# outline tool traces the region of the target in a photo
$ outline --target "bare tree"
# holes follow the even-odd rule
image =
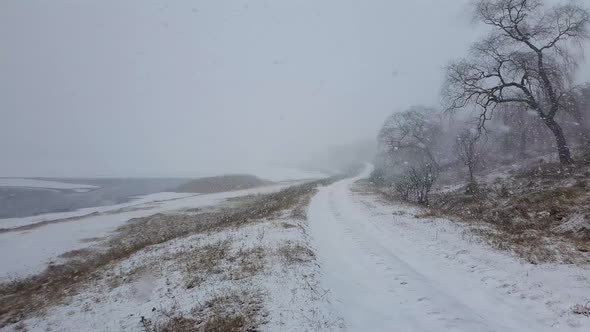
[[[422,106],[415,106],[406,111],[392,114],[386,121],[379,134],[378,139],[380,143],[387,151],[391,155],[398,153],[401,149],[417,154],[425,154],[433,165],[437,166],[436,147],[439,142],[442,131],[439,116],[434,109]]]
[[[407,168],[403,174],[397,176],[393,184],[394,189],[403,200],[410,200],[412,197],[418,204],[428,204],[429,200],[429,195],[433,185],[437,178],[439,173],[438,167],[426,160],[424,162],[413,164]]]
[[[587,28],[590,18],[588,10],[573,2],[544,9],[541,0],[477,0],[475,19],[491,27],[492,31],[487,37],[472,46],[469,58],[448,65],[444,95],[447,100],[449,110],[459,109],[474,103],[480,110],[480,129],[485,129],[485,121],[490,119],[494,110],[499,104],[510,103],[522,104],[535,111],[555,137],[560,161],[565,165],[573,162],[562,128],[555,120],[555,116],[561,110],[560,101],[566,93],[571,74],[576,67],[579,56],[576,52],[583,41],[589,38]]]
[[[478,186],[474,174],[481,161],[483,145],[481,141],[481,134],[476,130],[463,130],[458,136],[455,146],[455,150],[458,157],[465,166],[467,166],[469,174],[469,180],[466,189],[466,193],[473,194],[478,191]]]
[[[427,204],[429,193],[438,174],[439,168],[437,161],[437,155],[440,151],[441,139],[444,135],[439,112],[431,108],[420,106],[415,106],[405,111],[392,114],[385,122],[378,136],[379,145],[387,160],[382,162],[382,166],[386,166],[386,177],[390,178],[394,190],[405,200],[414,200],[421,204]]]
[[[433,185],[437,178],[438,174],[438,167],[431,163],[426,162],[424,163],[410,167],[406,176],[411,187],[415,194],[416,199],[419,204],[428,204],[429,200],[429,195]]]

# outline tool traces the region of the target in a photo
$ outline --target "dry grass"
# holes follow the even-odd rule
[[[300,198],[300,200],[296,205],[291,211],[290,217],[295,219],[298,220],[307,220],[307,208],[311,200],[311,199],[317,191],[317,189],[307,193],[307,194]]]
[[[263,247],[254,247],[256,248],[244,249],[240,249],[234,257],[234,266],[237,262],[237,267],[231,270],[228,277],[232,280],[239,280],[249,278],[262,273],[265,267],[265,251]]]
[[[181,316],[174,316],[162,324],[158,325],[154,324],[151,320],[147,319],[143,319],[141,322],[143,327],[146,332],[190,332],[197,331],[198,322],[196,320]]]
[[[590,317],[590,307],[587,302],[585,305],[581,305],[579,304],[575,305],[572,309],[572,312],[579,315],[583,315],[589,317]]]
[[[211,332],[237,332],[244,331],[247,320],[242,316],[215,316],[210,319],[206,322],[204,327],[204,331]],[[254,330],[252,327],[250,330]]]
[[[259,293],[254,293],[229,291],[224,294],[213,298],[207,301],[202,305],[194,308],[190,315],[176,314],[173,315],[162,323],[157,324],[149,319],[142,319],[141,323],[147,332],[191,332],[195,331],[214,332],[225,332],[258,331],[258,325],[266,323],[262,318],[268,315],[264,310],[262,303],[262,295]]]
[[[535,230],[523,230],[520,228],[511,229],[504,227],[499,228],[473,229],[472,232],[477,235],[491,246],[498,249],[510,251],[530,263],[535,264],[545,262],[559,262],[568,264],[577,262],[584,263],[584,258],[577,255],[567,248],[567,243],[550,236],[545,236],[542,232]]]
[[[84,248],[83,249],[79,249],[70,251],[60,255],[59,257],[61,258],[70,259],[82,259],[92,253],[92,249]]]
[[[455,219],[475,225],[483,224],[489,227],[477,227],[475,232],[496,248],[512,251],[524,259],[532,263],[549,262],[575,263],[582,264],[590,263],[590,256],[585,253],[590,247],[590,229],[584,226],[570,227],[565,224],[574,216],[579,215],[581,219],[590,220],[590,194],[588,188],[590,181],[590,164],[581,162],[574,166],[564,167],[558,164],[545,163],[528,169],[517,171],[511,176],[492,183],[480,183],[480,192],[476,195],[466,195],[463,189],[450,192],[432,194],[429,207],[422,213],[415,216],[419,218],[431,218],[440,217]],[[384,197],[390,200],[399,200],[395,196],[382,192]]]
[[[15,331],[24,332],[28,331],[28,329],[27,329],[25,324],[22,322],[20,323],[15,325],[14,328]]]
[[[226,240],[201,247],[195,248],[191,251],[182,253],[179,263],[183,266],[183,272],[186,288],[190,289],[199,286],[208,276],[225,272],[221,267],[222,264],[227,257],[230,249],[230,242]]]
[[[194,308],[193,313],[206,329],[208,328],[212,331],[226,331],[219,328],[240,328],[232,331],[253,331],[261,324],[266,323],[265,318],[268,314],[263,305],[263,295],[258,291],[227,291],[226,293],[215,297],[207,301],[201,306]]]
[[[88,237],[90,238],[85,238],[79,241],[82,243],[88,243],[95,242],[105,239],[101,237]]]
[[[282,228],[286,229],[290,229],[299,227],[300,226],[287,222],[282,222],[279,224]]]
[[[195,331],[212,332],[227,332],[258,331],[257,327],[264,322],[262,318],[267,315],[263,309],[261,294],[257,293],[238,292],[232,291],[213,298],[205,302],[205,304],[194,308],[190,315],[182,314],[174,314],[161,323],[156,323],[152,320],[143,318],[141,322],[146,332],[191,332]]]
[[[253,188],[273,184],[269,181],[263,180],[255,176],[244,174],[234,174],[232,175],[226,175],[196,179],[182,185],[181,185],[176,189],[180,192],[197,193],[214,193],[223,192]]]
[[[104,242],[105,247],[87,252],[79,251],[65,254],[69,259],[66,263],[50,266],[40,274],[23,279],[0,284],[0,328],[20,321],[30,316],[42,313],[45,308],[64,303],[72,296],[76,294],[90,282],[101,279],[103,270],[112,265],[150,246],[160,244],[177,238],[199,233],[206,234],[255,222],[278,215],[285,210],[293,208],[302,202],[302,198],[314,194],[316,186],[330,183],[338,179],[330,178],[287,188],[279,192],[257,196],[236,207],[225,208],[221,211],[203,213],[196,215],[172,214],[157,214],[149,217],[133,219],[118,229],[114,236]],[[256,269],[255,265],[247,264],[243,272],[247,275],[250,269]]]
[[[263,309],[263,302],[262,293],[257,291],[215,290],[216,295],[193,309],[190,314],[170,312],[162,313],[165,318],[164,322],[156,323],[150,319],[142,318],[141,322],[145,330],[154,332],[175,331],[256,331],[259,324],[267,322],[262,319],[268,315]],[[212,275],[220,275],[221,279],[231,278],[233,280],[240,280],[256,276],[264,270],[265,251],[263,247],[235,250],[231,249],[229,240],[223,240],[215,243],[185,251],[174,253],[170,259],[176,260],[184,267],[182,271],[188,288],[203,286],[202,282],[206,281],[211,282]]]
[[[284,262],[289,265],[305,263],[310,261],[315,258],[315,254],[312,250],[305,246],[299,243],[295,243],[290,241],[285,245],[278,249],[278,253]]]
[[[538,191],[533,189],[518,195],[502,198],[491,192],[471,198],[459,193],[446,194],[438,200],[434,200],[429,212],[432,216],[453,217],[458,217],[462,220],[472,223],[482,222],[493,226],[493,230],[488,231],[483,234],[494,247],[505,250],[510,250],[531,263],[547,262],[586,263],[590,262],[590,257],[574,249],[583,247],[589,241],[588,230],[574,231],[575,230],[560,231],[560,226],[566,222],[568,218],[587,206],[587,196],[585,192],[574,188],[554,188]]]
[[[432,206],[424,213],[415,216],[421,218],[433,218],[440,217],[465,222],[472,226],[483,224],[488,227],[475,227],[471,231],[478,235],[490,245],[496,249],[511,251],[526,261],[534,264],[548,262],[571,264],[586,264],[590,262],[590,257],[584,252],[587,247],[587,241],[576,237],[570,237],[565,234],[560,234],[553,231],[554,223],[543,218],[551,215],[533,213],[529,214],[530,209],[535,207],[514,207],[510,208],[499,205],[494,207],[477,205],[466,202],[460,204],[458,199],[456,207],[462,206],[462,211],[440,210]]]
[[[214,275],[220,275],[221,279],[238,280],[249,278],[259,274],[263,272],[265,267],[265,250],[261,247],[256,247],[248,249],[231,250],[229,240],[219,241],[219,242],[201,247],[195,248],[187,252],[181,252],[176,254],[179,265],[183,266],[183,274],[185,281],[185,287],[188,289],[201,286],[202,282]]]

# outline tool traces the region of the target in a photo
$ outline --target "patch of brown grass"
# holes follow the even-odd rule
[[[285,245],[278,249],[278,253],[284,262],[289,265],[298,264],[309,262],[315,258],[315,254],[312,250],[305,246],[299,243],[295,243],[290,241]]]
[[[97,237],[91,237],[89,238],[85,238],[79,241],[82,243],[87,243],[96,242],[101,240],[105,238]]]
[[[272,184],[273,182],[261,179],[253,175],[241,174],[229,174],[231,175],[226,175],[196,179],[181,185],[177,189],[178,192],[199,193],[205,194],[212,193],[225,192],[259,187]]]
[[[454,218],[458,218],[462,221],[470,223],[484,223],[490,225],[492,229],[479,233],[489,244],[498,249],[511,251],[520,257],[531,263],[551,262],[578,263],[582,264],[590,262],[590,257],[576,250],[575,244],[580,241],[579,234],[572,236],[555,231],[557,226],[561,224],[580,207],[576,200],[581,193],[570,188],[557,188],[546,190],[532,190],[508,197],[503,197],[489,188],[487,194],[483,195],[470,197],[461,193],[447,193],[432,200],[432,204],[427,213],[436,216]]]
[[[298,220],[307,220],[307,208],[313,196],[317,191],[318,190],[314,190],[307,193],[301,197],[295,206],[291,211],[290,217],[295,219]]]
[[[258,326],[267,322],[265,318],[269,315],[264,308],[262,292],[254,291],[227,291],[205,302],[204,304],[193,309],[193,314],[203,330],[208,331],[257,331]]]
[[[210,319],[205,323],[204,327],[204,331],[211,332],[237,332],[244,331],[245,326],[247,320],[243,316],[240,315],[236,316],[215,316]]]
[[[63,254],[58,257],[62,258],[71,259],[75,258],[79,259],[88,255],[92,252],[92,250],[87,248],[83,248],[85,249],[79,249],[70,251]]]
[[[197,331],[208,332],[240,332],[245,330],[247,319],[240,315],[236,315],[234,316],[214,316],[209,319],[203,324],[199,324],[199,321],[195,319],[182,316],[174,316],[162,324],[156,325],[150,320],[144,319],[142,323],[145,331],[148,332],[193,332]]]
[[[225,272],[221,267],[224,260],[228,257],[230,243],[226,240],[201,247],[195,248],[189,252],[183,253],[180,262],[183,266],[183,272],[186,288],[190,289],[199,286],[203,280],[205,280],[207,275],[219,274]]]
[[[150,319],[142,319],[141,324],[142,322],[143,327],[146,332],[190,332],[197,331],[198,322],[196,320],[182,316],[174,316],[162,324],[156,326]]]
[[[527,261],[534,264],[541,262],[557,261],[554,253],[546,247],[546,243],[540,233],[532,231],[524,231],[520,229],[512,231],[505,228],[501,230],[493,229],[480,229],[471,231],[478,235],[494,248],[511,251]]]
[[[255,247],[248,249],[240,249],[235,256],[234,259],[235,265],[237,262],[237,268],[231,270],[229,277],[232,280],[239,280],[248,278],[259,274],[263,272],[265,267],[265,251],[263,247]]]
[[[280,226],[285,229],[290,229],[300,227],[296,225],[288,222],[282,222],[281,221]]]

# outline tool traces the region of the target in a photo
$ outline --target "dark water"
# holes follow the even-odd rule
[[[0,218],[24,217],[47,213],[71,211],[82,208],[117,204],[129,201],[131,197],[166,191],[174,191],[178,186],[187,182],[192,179],[166,178],[156,178],[142,179],[138,178],[128,179],[72,179],[47,178],[43,180],[93,185],[101,187],[92,191],[81,193],[70,190],[17,188],[5,187],[0,187]]]

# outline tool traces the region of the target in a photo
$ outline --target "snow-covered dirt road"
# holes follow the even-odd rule
[[[571,308],[577,304],[585,304],[590,298],[589,270],[573,266],[535,265],[524,263],[517,258],[484,246],[461,226],[442,219],[418,219],[413,216],[418,212],[415,208],[383,203],[373,196],[351,191],[356,181],[369,175],[371,170],[369,166],[360,176],[340,181],[321,189],[311,202],[308,214],[314,245],[323,270],[322,285],[350,331],[504,331],[589,330],[590,318],[573,314]]]

